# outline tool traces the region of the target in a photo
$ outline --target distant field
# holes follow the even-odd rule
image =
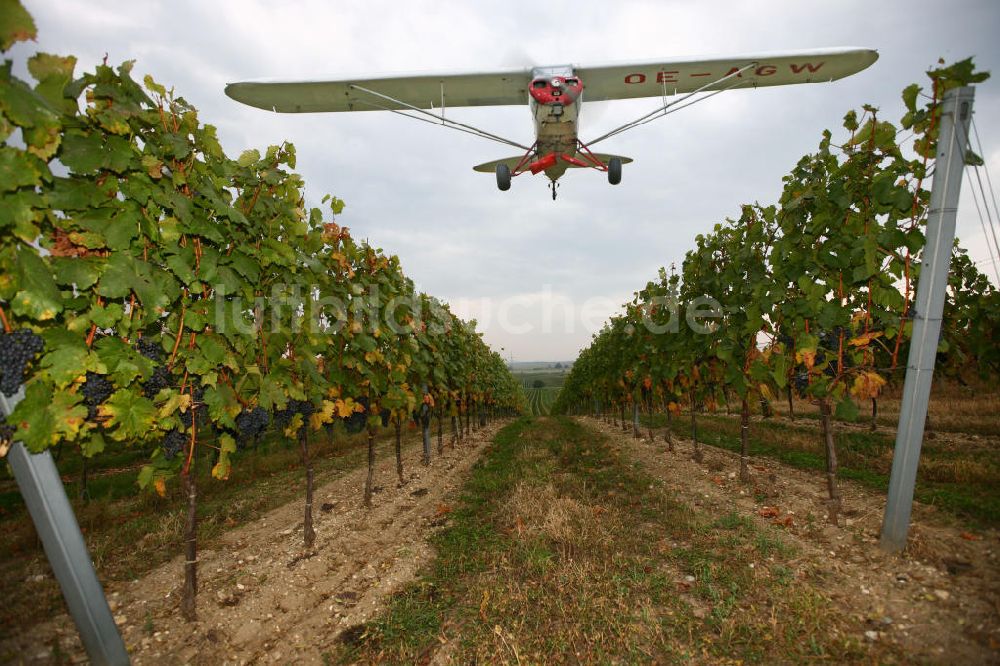
[[[568,369],[557,370],[549,369],[544,370],[526,371],[516,371],[512,372],[515,378],[527,389],[533,388],[536,381],[541,381],[545,387],[562,387],[569,372]]]
[[[527,388],[525,391],[528,399],[529,411],[532,416],[548,416],[551,405],[555,402],[560,390],[558,387],[545,387],[543,388]]]

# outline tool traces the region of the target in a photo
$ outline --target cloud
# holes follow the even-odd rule
[[[91,69],[107,52],[111,63],[137,58],[136,71],[173,86],[199,108],[202,120],[215,125],[229,154],[286,140],[296,145],[308,203],[315,205],[329,192],[348,202],[339,222],[402,258],[404,268],[421,288],[450,301],[509,298],[540,293],[547,286],[580,307],[596,296],[618,305],[665,266],[681,262],[694,239],[750,201],[775,202],[782,178],[802,154],[815,149],[824,128],[837,129],[845,112],[869,101],[891,120],[902,114],[899,92],[942,56],[951,60],[976,55],[978,67],[1000,73],[1000,47],[995,37],[1000,8],[993,0],[973,0],[943,14],[930,0],[832,3],[711,1],[701,2],[508,1],[500,5],[445,0],[264,2],[259,0],[148,2],[27,0],[39,26],[39,44],[15,47],[13,58],[21,61],[34,50],[78,54],[81,69]],[[491,176],[472,172],[472,165],[513,154],[509,148],[386,113],[275,115],[237,104],[223,95],[225,82],[255,78],[307,78],[363,72],[482,70],[530,64],[597,63],[669,56],[746,53],[839,45],[872,46],[882,57],[870,70],[835,83],[726,93],[600,145],[600,150],[632,156],[621,184],[612,188],[601,173],[575,170],[562,179],[558,202],[551,201],[543,177],[519,176],[508,193],[498,192]],[[494,318],[484,336],[521,359],[571,359],[590,339],[585,329],[513,336],[496,327]],[[453,116],[523,142],[531,142],[532,123],[526,107],[451,109]],[[1000,116],[996,79],[977,88],[976,115],[993,174],[999,179],[1000,129],[988,120]],[[653,99],[584,105],[584,137],[593,136],[653,108]],[[976,261],[988,258],[975,210],[964,196],[957,230]],[[541,323],[540,300],[520,308],[526,320]]]

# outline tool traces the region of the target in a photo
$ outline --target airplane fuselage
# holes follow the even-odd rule
[[[580,109],[583,99],[583,83],[570,67],[535,68],[529,90],[529,106],[534,120],[536,141],[536,156],[542,157],[553,153],[573,157],[577,156],[578,122]],[[559,159],[555,164],[545,169],[546,175],[553,181],[557,180],[570,165]]]

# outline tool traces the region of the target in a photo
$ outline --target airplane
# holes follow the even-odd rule
[[[558,65],[479,72],[382,76],[306,81],[248,81],[227,84],[225,91],[230,98],[254,107],[280,113],[338,112],[384,110],[471,134],[520,149],[521,154],[474,166],[475,171],[495,174],[497,186],[502,191],[510,190],[512,178],[526,173],[547,175],[554,200],[558,179],[570,168],[591,168],[605,173],[612,186],[621,182],[622,166],[633,161],[625,156],[592,152],[593,145],[727,90],[834,81],[866,69],[879,58],[876,50],[857,47],[834,48],[739,56],[657,60],[592,66]],[[535,141],[529,146],[445,116],[447,108],[528,104],[534,121]],[[584,101],[602,101],[660,96],[659,104],[652,111],[584,143],[578,136],[580,107]]]

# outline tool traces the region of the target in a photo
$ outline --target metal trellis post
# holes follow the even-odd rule
[[[7,458],[56,578],[60,585],[69,611],[76,625],[91,663],[101,665],[123,665],[131,663],[114,620],[71,505],[66,495],[62,481],[49,451],[38,454],[30,454],[21,442],[16,442],[10,448]],[[0,392],[0,410],[6,418],[23,397],[23,389],[9,399]]]
[[[880,541],[881,548],[889,552],[899,552],[905,547],[911,514],[913,495],[930,394],[955,233],[956,219],[974,91],[971,86],[951,89],[944,95],[933,182],[926,228],[926,242],[921,261],[916,295],[913,306],[913,325],[886,507]]]

